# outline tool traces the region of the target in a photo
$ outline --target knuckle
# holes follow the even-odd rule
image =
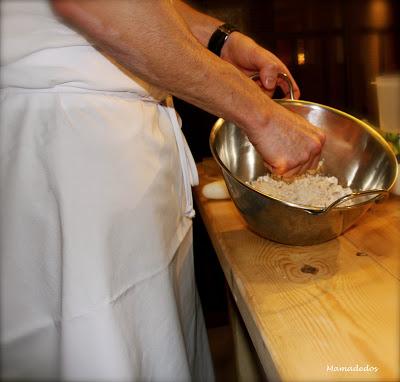
[[[274,167],[272,173],[276,174],[277,175],[281,175],[286,171],[281,167]]]
[[[306,164],[304,163],[308,162],[309,158],[310,158],[310,154],[305,151],[303,152],[302,152],[298,159],[299,164]]]
[[[271,62],[266,66],[268,71],[268,72],[273,73],[277,73],[278,71],[278,65],[276,63],[272,62]]]
[[[277,175],[281,175],[288,171],[291,167],[289,161],[285,160],[282,160],[278,165],[274,167],[274,171]]]
[[[321,144],[323,145],[326,141],[326,137],[325,133],[324,133],[320,131],[319,130],[319,135]]]
[[[310,147],[310,153],[313,154],[317,154],[321,151],[322,147],[322,143],[318,140],[317,139],[313,139],[311,142]]]
[[[282,167],[287,171],[297,166],[297,160],[293,159],[295,158],[290,158],[283,163]]]

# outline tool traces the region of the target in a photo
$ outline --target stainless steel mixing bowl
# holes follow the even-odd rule
[[[213,156],[221,168],[231,198],[251,229],[262,236],[271,240],[290,245],[310,245],[324,242],[338,236],[348,228],[372,206],[374,202],[387,195],[388,191],[395,181],[397,173],[397,163],[395,155],[384,139],[370,126],[357,118],[327,106],[305,101],[297,101],[292,98],[291,100],[276,100],[280,105],[302,116],[311,123],[323,130],[327,138],[322,154],[324,161],[324,174],[336,176],[342,186],[351,187],[355,192],[338,200],[326,208],[318,208],[297,205],[265,195],[251,187],[246,183],[268,173],[260,156],[239,127],[232,123],[219,119],[214,126],[210,135],[210,145]],[[343,206],[344,202],[351,199],[353,203],[349,206]]]

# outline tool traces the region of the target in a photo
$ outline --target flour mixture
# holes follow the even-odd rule
[[[338,183],[338,179],[333,176],[325,176],[318,174],[305,174],[292,180],[290,182],[274,178],[269,175],[261,176],[255,181],[249,182],[249,184],[260,192],[277,199],[288,202],[311,207],[326,207],[338,199],[353,192],[350,187],[343,187]]]

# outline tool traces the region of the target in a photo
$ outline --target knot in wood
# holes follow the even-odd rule
[[[306,273],[314,274],[318,273],[319,269],[313,266],[306,264],[304,264],[301,269],[301,272]]]

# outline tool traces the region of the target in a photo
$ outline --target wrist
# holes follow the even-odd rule
[[[239,118],[240,120],[238,125],[242,127],[245,134],[252,138],[252,140],[257,140],[257,136],[259,136],[263,131],[265,134],[265,129],[269,129],[270,124],[271,120],[273,114],[274,102],[270,100],[267,96],[261,95],[257,92],[258,98],[257,100],[253,100],[246,108],[247,112],[241,114]]]
[[[231,34],[239,31],[238,28],[231,24],[226,23],[221,25],[214,31],[209,40],[207,48],[212,52],[221,58],[221,53],[224,46],[228,41]]]

